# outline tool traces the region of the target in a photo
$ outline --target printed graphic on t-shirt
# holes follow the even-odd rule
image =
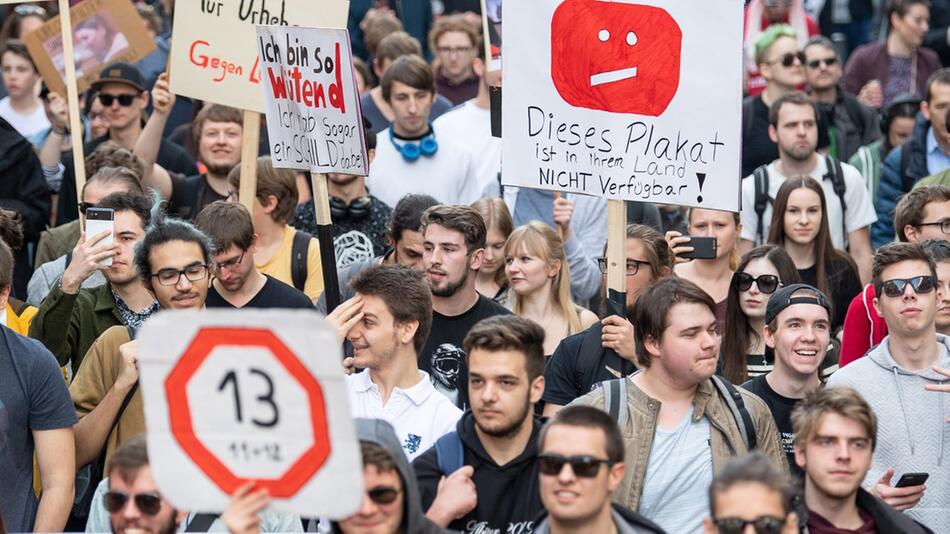
[[[356,230],[352,230],[339,235],[334,238],[334,246],[337,268],[339,269],[355,263],[366,262],[372,260],[374,256],[374,250],[373,243],[369,237],[363,232]]]
[[[465,527],[465,532],[469,534],[531,534],[534,530],[534,521],[525,521],[514,523],[509,523],[506,529],[502,530],[497,528],[492,528],[487,521],[481,521],[471,520]]]
[[[430,364],[432,381],[435,389],[450,399],[454,404],[458,405],[458,384],[460,372],[465,358],[465,353],[462,349],[451,343],[443,343],[434,350],[431,356]]]
[[[407,450],[411,455],[417,452],[421,443],[421,436],[409,433],[402,447]]]

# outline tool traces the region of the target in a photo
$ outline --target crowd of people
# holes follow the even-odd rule
[[[263,126],[251,209],[239,203],[244,124],[241,110],[174,95],[165,74],[175,10],[173,0],[134,1],[157,50],[137,63],[111,63],[81,99],[83,132],[71,132],[66,97],[48,89],[21,38],[57,14],[54,1],[0,7],[0,338],[0,531],[172,532],[513,533],[950,533],[950,360],[950,0],[749,0],[745,8],[740,212],[628,202],[623,248],[626,292],[619,297],[607,290],[607,200],[596,197],[501,185],[501,139],[491,136],[491,89],[502,81],[485,57],[479,0],[350,1],[349,26],[370,163],[369,176],[326,175],[340,299],[327,299],[311,182],[305,174],[273,167]],[[364,496],[354,515],[336,519],[273,512],[268,492],[249,483],[235,491],[222,514],[177,509],[161,494],[149,463],[143,397],[138,385],[137,332],[156,312],[206,308],[302,309],[323,312],[344,348],[343,371],[362,456]],[[87,232],[89,210],[112,210],[113,231]],[[712,257],[690,260],[695,236],[716,239]],[[73,162],[73,143],[84,145],[85,162]],[[77,191],[74,171],[82,164],[87,178]],[[498,2],[486,2],[499,21]]]

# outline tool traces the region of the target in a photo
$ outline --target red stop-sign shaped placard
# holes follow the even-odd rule
[[[258,487],[267,488],[273,497],[292,497],[323,466],[331,452],[331,447],[323,392],[321,386],[288,347],[269,330],[246,328],[202,328],[185,351],[164,382],[168,402],[171,432],[184,451],[206,475],[226,493],[231,494],[247,480],[238,476],[211,452],[194,430],[187,388],[189,382],[214,349],[222,347],[260,347],[269,351],[306,393],[310,412],[309,422],[312,426],[313,444],[302,453],[279,477],[255,481]]]

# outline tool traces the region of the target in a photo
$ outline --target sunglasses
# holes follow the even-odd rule
[[[743,272],[737,272],[733,278],[733,287],[739,291],[748,291],[754,282],[759,291],[764,294],[773,294],[781,285],[780,279],[774,275],[761,275],[755,278],[748,274]]]
[[[831,58],[819,59],[808,61],[807,65],[810,69],[814,69],[818,68],[823,65],[826,67],[830,67],[838,63],[838,59],[835,57],[829,57]]]
[[[104,505],[108,513],[117,513],[123,510],[131,497],[139,511],[148,516],[154,516],[160,511],[162,504],[162,499],[157,493],[153,492],[135,494],[134,496],[118,491],[109,491],[105,494]]]
[[[895,279],[887,280],[882,283],[882,289],[885,295],[892,298],[901,297],[904,293],[908,283],[918,295],[927,294],[935,289],[935,280],[933,276],[919,276],[907,279]]]
[[[114,102],[118,101],[119,105],[123,107],[129,107],[138,97],[138,95],[125,94],[115,95],[100,93],[97,97],[104,107],[111,107]]]
[[[796,58],[799,63],[804,65],[806,61],[806,57],[804,52],[798,52],[796,53],[787,53],[783,55],[779,58],[775,60],[766,62],[764,63],[771,65],[777,63],[781,63],[783,67],[787,68],[792,67],[795,63]]]
[[[378,486],[367,490],[367,494],[373,502],[379,505],[388,505],[393,503],[397,498],[400,492],[398,489],[388,486]]]
[[[780,534],[785,524],[785,520],[772,516],[761,516],[753,520],[746,520],[732,517],[715,519],[714,522],[720,534],[742,534],[745,530],[747,525],[752,525],[757,534]]]
[[[543,454],[538,456],[539,473],[550,476],[556,476],[560,474],[566,464],[569,464],[574,475],[581,478],[593,478],[597,475],[602,464],[610,466],[614,463],[608,460],[598,459],[591,456],[579,456],[565,457],[560,455],[550,454]]]

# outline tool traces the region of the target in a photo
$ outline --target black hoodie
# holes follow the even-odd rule
[[[457,429],[463,445],[464,464],[474,467],[473,479],[477,495],[477,505],[474,510],[462,518],[451,523],[449,529],[469,533],[498,531],[504,533],[509,532],[527,534],[534,530],[534,520],[543,509],[539,491],[537,457],[537,438],[543,423],[539,418],[534,418],[531,436],[525,450],[517,457],[503,466],[499,466],[485,450],[475,431],[475,420],[470,410],[466,411],[457,424]],[[427,511],[435,499],[439,482],[443,475],[439,470],[436,448],[432,447],[412,462],[419,484],[423,509]]]

